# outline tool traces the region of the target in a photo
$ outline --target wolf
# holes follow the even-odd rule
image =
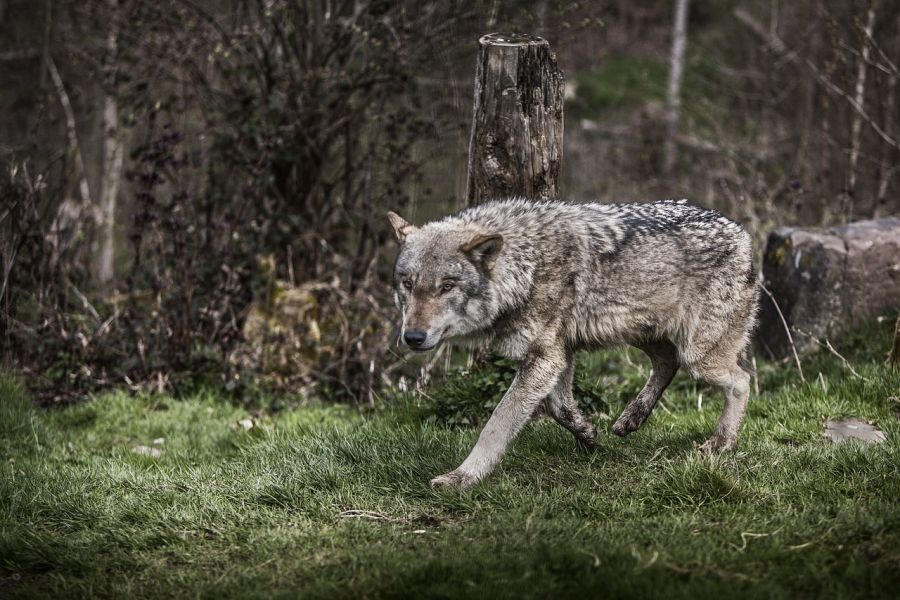
[[[459,339],[487,345],[520,365],[510,386],[480,434],[475,447],[459,467],[430,481],[432,486],[469,487],[487,476],[540,405],[585,448],[594,449],[598,431],[578,407],[572,391],[574,352],[629,344],[645,352],[653,366],[648,380],[611,428],[620,437],[640,429],[680,367],[723,390],[725,407],[711,437],[698,447],[701,453],[715,453],[734,448],[747,405],[752,371],[747,359],[749,342],[756,318],[759,292],[750,236],[744,228],[719,213],[679,199],[642,204],[585,204],[512,198],[487,202],[417,228],[392,211],[387,214],[400,246],[393,272],[393,296],[401,316],[400,338],[412,351],[430,351],[446,340]]]

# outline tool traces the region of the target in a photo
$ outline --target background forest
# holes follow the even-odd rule
[[[408,360],[397,346],[387,279],[395,247],[384,216],[391,209],[417,222],[463,207],[477,37],[489,31],[523,31],[547,37],[567,78],[562,190],[566,199],[609,202],[688,197],[744,223],[760,241],[775,224],[825,225],[894,213],[900,209],[900,99],[900,2],[889,0],[815,2],[695,0],[689,4],[679,126],[667,128],[666,89],[674,9],[670,1],[417,2],[373,0],[0,0],[0,343],[4,360],[26,375],[31,388],[44,402],[66,402],[107,386],[183,394],[212,385],[239,399],[274,389],[372,404],[383,384],[406,386],[434,366]]]

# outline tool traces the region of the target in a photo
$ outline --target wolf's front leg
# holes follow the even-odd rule
[[[500,460],[510,443],[529,420],[539,404],[553,389],[566,367],[565,351],[561,345],[559,347],[535,349],[523,360],[511,385],[482,431],[474,448],[466,459],[456,470],[431,480],[431,486],[451,486],[468,487],[476,483],[489,474]]]

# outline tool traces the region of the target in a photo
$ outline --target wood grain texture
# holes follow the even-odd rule
[[[557,198],[559,194],[559,178],[562,155],[563,127],[564,76],[547,41],[532,35],[495,33],[483,36],[480,40],[475,82],[474,115],[470,144],[467,193],[467,205],[476,205],[488,199],[515,196],[537,199]]]

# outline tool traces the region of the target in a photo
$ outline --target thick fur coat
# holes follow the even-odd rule
[[[699,448],[706,453],[733,448],[748,400],[750,375],[746,354],[757,308],[758,292],[750,235],[739,225],[716,212],[691,205],[685,200],[642,204],[577,204],[514,199],[489,202],[417,228],[391,212],[389,218],[401,245],[394,271],[394,296],[402,317],[401,337],[414,350],[430,350],[450,337],[489,342],[498,353],[521,362],[516,378],[486,426],[471,454],[458,469],[433,480],[432,484],[469,486],[489,473],[540,403],[586,447],[593,447],[597,430],[578,408],[571,391],[573,353],[579,350],[629,344],[647,352],[653,367],[649,381],[612,427],[614,432],[624,436],[642,426],[680,365],[695,377],[719,386],[725,394],[725,408],[713,435]]]

